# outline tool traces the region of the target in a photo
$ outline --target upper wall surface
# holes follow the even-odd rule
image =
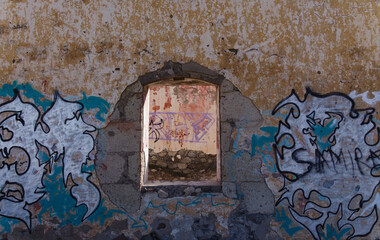
[[[294,88],[302,96],[307,86],[322,93],[334,91],[349,93],[355,90],[360,94],[368,89],[379,89],[380,46],[379,13],[380,3],[376,1],[272,1],[189,1],[61,1],[0,1],[0,77],[2,83],[10,83],[15,80],[21,83],[29,82],[40,91],[50,94],[57,89],[66,94],[81,95],[82,90],[88,95],[101,96],[113,106],[127,85],[137,80],[139,75],[161,68],[165,61],[186,62],[192,60],[224,75],[237,86],[242,93],[252,99],[259,108],[271,108]]]

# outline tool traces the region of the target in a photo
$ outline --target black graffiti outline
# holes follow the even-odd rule
[[[14,95],[11,100],[5,102],[0,104],[1,107],[11,103],[17,99],[23,104],[31,105],[39,116],[31,121],[35,121],[33,131],[36,132],[39,124],[42,131],[46,134],[50,132],[50,127],[43,121],[43,117],[53,108],[58,98],[67,103],[74,103],[80,105],[80,108],[75,112],[73,112],[73,118],[64,119],[64,124],[70,120],[76,119],[81,121],[94,129],[93,131],[84,130],[83,134],[89,135],[94,143],[96,139],[89,133],[96,131],[96,127],[85,122],[80,111],[85,108],[82,103],[75,101],[70,101],[66,100],[59,95],[58,91],[54,91],[54,100],[50,106],[42,115],[39,109],[33,104],[22,100],[20,93],[17,89],[14,89]],[[50,149],[36,140],[35,138],[35,142],[37,150],[35,158],[39,161],[39,166],[50,164],[52,163],[50,161],[57,161],[62,158],[62,177],[64,177],[64,167],[65,147],[63,148],[61,153],[57,151],[50,153]],[[29,223],[24,221],[24,219],[14,216],[3,215],[0,210],[0,216],[18,220],[24,223],[27,227],[29,233],[31,233],[32,227],[31,211],[26,208],[26,205],[31,205],[39,201],[46,195],[45,186],[42,179],[49,173],[44,172],[40,180],[42,188],[40,189],[36,188],[34,192],[42,195],[35,200],[36,201],[28,202],[23,198],[24,205],[22,209],[29,213]],[[87,153],[86,160],[81,165],[80,172],[87,174],[86,180],[97,190],[99,196],[97,200],[97,205],[86,218],[86,214],[82,217],[81,222],[82,222],[91,216],[98,208],[100,204],[101,198],[100,188],[89,179],[94,175],[90,172],[83,170],[83,166],[88,164],[89,155],[95,148],[95,144],[93,144],[92,149]],[[49,152],[49,161],[46,162],[41,164],[37,155],[40,150],[36,143],[46,148]],[[6,112],[14,112],[0,122],[0,125],[12,116],[24,126],[25,122],[22,116],[22,111],[14,111],[10,110],[1,112],[0,114]],[[27,155],[29,159],[28,169],[20,175],[16,170],[16,174],[20,176],[25,174],[29,171],[31,158],[29,153],[25,148],[18,146],[15,147],[22,149]],[[1,148],[0,151],[3,157],[8,157],[13,147],[9,149],[4,148],[5,154]],[[74,185],[70,189],[70,196],[77,200],[72,191],[75,186],[80,186],[73,180]],[[4,141],[0,134],[0,137],[3,142],[10,141],[13,137],[13,131],[10,139]],[[5,164],[9,168],[18,162],[16,161],[11,164]],[[25,195],[24,185],[14,182],[22,187]],[[89,210],[86,204],[83,203],[75,207],[83,205]],[[67,181],[63,181],[65,188],[67,188]],[[6,200],[13,202],[18,202],[11,199],[6,198]],[[70,172],[67,178],[73,175]],[[0,201],[5,198],[2,196]],[[45,131],[46,126],[47,130]]]
[[[155,140],[153,141],[156,142],[160,139],[161,135],[159,130],[163,129],[164,127],[164,120],[156,115],[154,115],[154,117],[158,117],[160,120],[160,122],[158,123],[154,123],[154,119],[151,118],[149,124],[149,138],[152,134],[152,138],[154,133],[155,136],[154,137]],[[159,127],[156,127],[157,126]]]
[[[86,214],[82,218],[81,221],[82,222],[91,216],[98,208],[100,204],[101,199],[101,195],[100,190],[96,184],[88,179],[93,175],[91,172],[87,172],[83,170],[83,165],[87,165],[89,157],[89,153],[95,149],[95,138],[89,133],[96,131],[96,127],[92,125],[85,122],[81,113],[84,108],[83,104],[77,101],[69,101],[61,97],[58,91],[54,91],[54,98],[52,103],[48,109],[42,114],[41,118],[41,122],[47,126],[48,128],[47,132],[43,131],[46,133],[50,133],[50,126],[43,121],[45,115],[53,108],[56,103],[58,98],[62,101],[68,103],[77,104],[81,107],[74,112],[72,118],[68,118],[63,121],[65,125],[69,121],[74,119],[76,120],[80,120],[93,128],[94,130],[90,132],[87,130],[81,134],[86,134],[90,136],[93,142],[92,148],[87,154],[85,162],[81,164],[81,173],[89,174],[85,179],[91,184],[95,187],[99,194],[99,198],[97,200],[98,204],[97,205],[90,214],[86,218]],[[50,155],[55,157],[54,161],[59,161],[57,160],[62,159],[62,174],[63,182],[66,189],[67,187],[67,180],[64,179],[65,173],[65,161],[64,161],[66,153],[65,147],[63,147],[62,152],[54,151]],[[73,198],[77,200],[77,198],[73,195],[72,191],[74,187],[79,185],[73,180],[74,185],[70,188],[70,194]],[[88,209],[87,205],[83,203],[75,207],[83,205],[85,206],[87,210],[86,212],[87,213]],[[67,174],[67,179],[70,177],[71,173]],[[41,129],[43,129],[42,126],[41,124]],[[50,148],[44,146],[48,149]]]
[[[294,173],[294,172],[281,170],[279,163],[279,158],[284,160],[284,149],[293,149],[296,145],[294,136],[286,132],[281,133],[280,129],[284,125],[287,129],[291,129],[288,120],[292,115],[295,119],[300,117],[301,112],[296,102],[288,101],[293,95],[301,104],[305,102],[309,94],[315,97],[324,98],[332,96],[339,96],[343,97],[351,102],[351,107],[349,111],[349,116],[353,119],[358,119],[361,112],[364,112],[363,119],[360,124],[361,125],[372,123],[372,127],[364,134],[364,143],[368,146],[376,146],[380,141],[380,127],[377,126],[373,120],[374,108],[355,109],[355,101],[346,94],[334,92],[326,94],[320,94],[313,92],[310,88],[306,88],[306,93],[303,101],[301,101],[299,97],[293,89],[290,95],[279,102],[273,110],[271,115],[274,115],[285,106],[291,105],[290,109],[284,121],[279,121],[278,127],[278,131],[275,135],[275,142],[272,146],[274,151],[276,165],[278,170],[284,178],[292,182],[296,181],[310,172],[315,164],[311,161],[303,161],[295,157],[295,152],[299,150],[306,150],[302,148],[295,149],[292,153],[292,159],[298,163],[304,163],[309,164],[307,171],[301,174]],[[371,169],[371,175],[374,177],[380,177],[374,175],[373,171],[378,169],[380,165],[375,163],[375,159],[380,159],[380,150],[375,151],[369,150],[369,156],[364,160],[368,162],[368,161],[372,160],[372,167],[363,162],[363,155],[361,152],[360,148],[355,148],[354,153],[355,155],[353,160],[350,152],[349,152],[354,172],[354,166],[353,161],[355,161],[358,167],[359,172],[361,172],[360,163]],[[283,186],[279,191],[284,191],[281,196],[276,202],[276,206],[286,199],[289,203],[288,207],[293,219],[306,228],[314,238],[313,232],[304,224],[300,222],[294,217],[293,212],[300,216],[297,212],[290,207],[294,207],[294,202],[290,203],[288,197],[284,197],[289,191],[286,186],[286,180],[283,181]],[[339,230],[349,224],[354,232],[347,238],[367,236],[371,233],[378,220],[378,214],[376,204],[368,216],[358,216],[352,220],[350,219],[359,209],[356,210],[348,209],[354,211],[348,219],[350,221],[360,218],[364,218],[370,216],[375,212],[376,218],[372,226],[367,234],[355,235],[355,229],[349,222],[340,227]],[[339,164],[343,159],[339,156],[343,156],[344,167],[347,168],[342,148],[338,154],[330,148],[326,150],[330,155],[335,171],[336,171],[333,155]],[[354,197],[361,196],[360,204],[370,201],[374,197],[375,191],[380,184],[380,182],[373,190],[371,197],[365,201],[363,201],[363,195],[357,194],[350,199],[349,206]],[[377,130],[377,140],[372,143],[368,142],[367,138],[370,133],[371,135],[375,127]],[[290,137],[292,141],[291,146],[283,145],[278,145],[284,137]],[[330,213],[335,213],[332,211],[327,211],[327,215],[322,226],[320,226],[324,229]],[[319,153],[323,160],[321,164],[328,163],[323,157],[323,151],[322,153],[316,149],[316,157]],[[298,188],[293,193],[293,198],[298,190],[301,190],[305,198],[304,189]],[[293,180],[285,176],[289,173],[296,177]],[[308,200],[305,205],[305,209],[303,210],[303,214],[310,209],[305,210],[307,205],[309,202],[314,203]],[[307,198],[308,199],[313,191],[320,193],[316,190],[311,190]],[[342,117],[342,115],[338,112],[324,112],[337,114]],[[330,205],[322,208],[328,209],[331,205],[331,200],[327,197],[330,201]],[[342,206],[341,202],[335,214],[337,213]],[[331,135],[332,137],[339,127],[339,123],[338,126]],[[317,220],[304,215],[302,216],[313,220]],[[319,224],[316,227],[317,233],[319,234],[318,228]],[[338,226],[341,219],[338,220]],[[313,208],[313,210],[319,211]]]
[[[365,112],[364,117],[363,115],[363,120],[360,125],[368,124],[370,122],[374,124],[374,127],[369,130],[366,135],[371,132],[375,128],[377,128],[377,131],[380,135],[380,127],[376,126],[375,122],[373,121],[373,117],[372,115],[375,111],[375,109],[371,107],[368,108],[358,109],[355,108],[356,103],[351,97],[346,94],[338,92],[330,92],[326,94],[320,94],[313,91],[308,87],[306,87],[306,92],[303,100],[301,100],[295,90],[296,89],[292,89],[291,94],[279,102],[272,111],[272,115],[275,116],[278,111],[283,107],[287,105],[291,105],[295,106],[298,111],[298,115],[296,116],[292,107],[289,113],[285,119],[285,122],[281,121],[279,123],[279,129],[282,123],[284,125],[288,128],[290,128],[288,121],[291,114],[294,118],[298,118],[300,115],[300,110],[296,103],[285,103],[293,94],[300,103],[304,103],[309,95],[315,97],[324,99],[333,96],[339,96],[344,98],[350,101],[351,105],[349,112],[349,116],[354,119],[356,119],[360,116],[359,112]],[[380,140],[380,136],[377,140],[375,144],[371,144],[367,142],[367,141],[365,136],[364,140],[367,145],[372,146],[377,145]],[[276,133],[275,138],[276,140],[278,133]]]

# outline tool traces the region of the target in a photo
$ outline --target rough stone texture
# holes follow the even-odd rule
[[[225,152],[232,151],[233,145],[233,140],[231,136],[232,132],[232,129],[231,122],[221,122],[221,134],[220,132],[221,138],[221,151]]]
[[[155,153],[151,148],[149,151],[149,165],[148,180],[151,181],[196,181],[217,180],[217,174],[216,170],[217,164],[216,154],[206,154],[201,151],[186,150],[182,149],[178,151],[167,151],[165,148],[163,151]]]
[[[125,160],[125,154],[110,153],[106,153],[106,156],[103,158],[98,160],[96,163],[100,167],[97,167],[97,175],[99,179],[102,183],[117,183],[122,177],[123,171],[124,173],[124,168],[126,168],[127,163]]]
[[[234,181],[241,182],[250,181],[254,182],[259,181],[263,181],[263,177],[260,171],[261,164],[261,160],[256,157],[252,157],[249,152],[245,152],[237,154],[230,152],[223,152],[222,155],[223,162],[222,163],[222,175],[223,181]]]
[[[243,196],[243,205],[249,213],[253,213],[274,214],[274,198],[272,193],[268,187],[265,182],[245,182],[241,184],[241,189]]]
[[[141,131],[139,131],[140,123],[122,122],[111,122],[105,130],[100,130],[99,135],[103,136],[104,146],[106,152],[130,152],[139,151],[140,147],[141,137]]]
[[[140,167],[141,165],[140,152],[134,152],[133,154],[128,156],[128,178],[132,181],[138,185],[140,180]]]
[[[130,238],[125,236],[122,232],[128,229],[128,222],[126,218],[125,220],[119,221],[115,221],[102,232],[101,232],[94,237],[95,240],[112,239],[117,240],[115,239],[123,240],[132,239]]]
[[[203,216],[199,218],[195,218],[193,223],[192,226],[193,231],[196,238],[201,240],[212,239],[219,239],[221,238],[219,234],[216,231],[215,225],[216,221],[216,216],[212,214],[207,215],[209,216]]]
[[[140,190],[135,188],[133,184],[102,184],[102,188],[103,190],[114,204],[124,209],[128,213],[137,211],[138,210],[140,206],[141,196]]]
[[[238,91],[233,91],[235,92],[222,93],[220,97],[220,103],[221,121],[230,121],[232,120],[236,122],[244,118],[253,128],[261,123],[263,120],[260,113],[256,107],[255,107],[250,99],[245,97]]]
[[[228,79],[265,114],[270,113],[274,106],[294,89],[302,97],[306,86],[321,93],[334,92],[365,94],[357,97],[358,105],[367,106],[365,101],[372,98],[372,93],[380,88],[379,75],[379,1],[370,0],[354,1],[284,1],[280,4],[275,1],[215,1],[156,1],[137,4],[133,1],[68,1],[51,2],[45,1],[0,1],[0,30],[0,68],[1,84],[11,84],[15,80],[23,84],[28,83],[37,90],[49,96],[56,90],[75,99],[82,95],[103,97],[110,104],[112,112],[126,86],[148,72],[153,72],[145,79],[153,81],[174,76],[178,79],[189,76],[208,75],[210,80],[219,79],[221,75]],[[247,217],[247,213],[242,211],[243,224],[237,220],[241,213],[229,217],[232,222],[230,239],[265,239],[262,234],[257,238],[254,228],[246,226]],[[138,115],[123,115],[121,110],[104,122],[97,122],[102,128],[115,119],[130,117],[134,120]],[[52,227],[44,232],[48,239],[61,238]],[[27,232],[19,237],[17,230],[12,229],[15,239],[27,238]],[[46,220],[45,227],[59,225],[51,220]],[[111,239],[122,235],[104,235],[103,239]],[[230,86],[224,86],[222,81],[222,91],[230,92]],[[378,238],[379,226],[370,238]],[[189,63],[182,65],[172,63],[193,61],[200,64]],[[131,138],[131,144],[139,145],[138,139]],[[266,123],[273,124],[271,117],[267,117]],[[141,85],[136,85],[136,92],[140,92]],[[164,66],[163,72],[154,72]],[[40,234],[42,229],[33,228]],[[228,151],[233,151],[230,144]],[[302,239],[312,238],[308,235]],[[72,238],[77,238],[74,232]]]
[[[195,240],[194,232],[193,231],[192,226],[194,222],[194,220],[191,216],[185,215],[184,216],[180,216],[173,219],[171,223],[172,227],[173,231],[172,229],[171,235],[173,236],[173,239],[194,240]]]
[[[170,223],[169,220],[168,220],[164,218],[155,218],[151,225],[152,231],[156,234],[159,239],[167,239],[171,238],[171,236],[172,228]]]
[[[235,182],[227,182],[223,181],[222,184],[223,194],[227,197],[234,199],[238,198],[237,197],[237,193],[236,184]]]
[[[270,222],[273,218],[273,215],[264,214],[260,213],[251,214],[246,211],[242,205],[239,205],[233,212],[229,217],[229,234],[227,239],[231,240],[238,239],[255,239],[262,240],[260,239],[269,240],[277,240],[282,239],[278,235],[271,230],[270,226]]]
[[[165,63],[163,67],[157,71],[151,72],[139,77],[138,80],[144,85],[157,81],[162,80],[167,80],[171,78],[173,81],[177,80],[181,80],[184,78],[190,78],[201,79],[218,85],[223,81],[224,77],[216,72],[209,69],[197,63],[192,61],[182,64],[170,61]]]

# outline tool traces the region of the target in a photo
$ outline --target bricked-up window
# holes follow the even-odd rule
[[[217,85],[193,79],[158,82],[145,86],[145,98],[143,110],[143,149],[144,155],[142,169],[144,185],[162,185],[195,184],[214,185],[220,183],[219,117],[219,90]]]

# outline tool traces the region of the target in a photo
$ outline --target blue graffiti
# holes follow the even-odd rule
[[[326,229],[326,234],[320,232],[319,235],[321,238],[322,239],[328,240],[333,239],[339,240],[342,239],[347,239],[343,236],[348,232],[353,228],[348,227],[341,230],[336,231],[336,229],[332,226],[329,224],[327,224]]]
[[[76,207],[76,200],[72,196],[70,192],[70,188],[64,185],[62,174],[63,167],[61,162],[59,161],[53,163],[52,173],[45,175],[43,182],[46,194],[40,202],[42,208],[38,215],[38,219],[41,224],[42,220],[42,216],[46,213],[51,217],[56,217],[61,220],[60,226],[63,226],[69,223],[75,226],[81,225],[83,217],[87,211],[86,206],[82,204]],[[91,222],[99,222],[102,226],[105,220],[111,217],[116,213],[125,214],[124,212],[119,210],[109,209],[103,205],[105,199],[102,199],[97,209],[87,220]],[[94,164],[88,166],[84,165],[82,171],[94,171]]]
[[[29,83],[23,84],[18,84],[16,80],[11,84],[4,84],[0,90],[0,96],[2,97],[11,96],[9,97],[14,97],[14,89],[16,89],[21,92],[22,92],[24,96],[30,99],[33,99],[34,103],[38,106],[42,107],[43,111],[46,111],[51,105],[52,103],[53,102],[45,98],[45,96],[33,88]]]
[[[269,126],[267,127],[261,127],[260,130],[264,132],[269,134],[269,136],[263,135],[252,135],[251,146],[251,155],[254,156],[258,153],[261,155],[265,166],[271,173],[273,173],[277,172],[275,161],[272,155],[272,146],[275,140],[275,138],[274,140],[275,134],[278,130],[278,128],[276,127]]]
[[[284,229],[291,238],[296,232],[297,232],[303,229],[303,228],[298,226],[294,227],[290,227],[293,223],[293,221],[289,218],[285,212],[284,207],[277,207],[275,210],[276,214],[275,215],[275,221],[281,223],[281,224],[280,228]],[[279,212],[279,208],[281,209]]]
[[[42,108],[44,112],[50,107],[53,101],[49,100],[46,96],[41,93],[33,88],[29,83],[23,84],[18,84],[16,80],[11,84],[4,84],[0,89],[0,97],[4,97],[8,96],[10,97],[14,97],[14,91],[15,89],[22,93],[27,99],[32,99],[35,105]],[[104,122],[106,114],[110,111],[110,105],[107,101],[102,98],[95,96],[91,96],[87,97],[85,93],[82,91],[83,97],[76,101],[82,103],[84,107],[81,111],[82,115],[84,110],[88,110],[97,109],[95,116],[99,121]]]
[[[86,94],[83,91],[83,98],[80,100],[77,101],[81,103],[84,105],[84,109],[88,110],[95,109],[99,109],[95,115],[96,118],[101,121],[104,122],[105,120],[104,116],[107,114],[110,108],[110,104],[105,100],[99,97],[93,96],[91,96],[87,98]]]
[[[11,226],[17,225],[15,224],[22,222],[16,219],[6,217],[2,216],[0,218],[0,225],[2,228],[0,232],[1,233],[11,233]]]
[[[307,117],[308,121],[307,122],[310,127],[311,135],[316,137],[316,142],[318,146],[320,152],[322,152],[332,147],[334,145],[329,140],[330,137],[334,134],[336,130],[339,126],[340,120],[336,119],[336,118],[330,121],[325,125],[325,123],[322,124],[319,119],[315,119],[314,116],[314,111],[313,113],[308,115]]]
[[[143,218],[146,212],[150,207],[154,209],[161,209],[170,215],[175,215],[179,208],[179,206],[185,207],[197,205],[202,203],[204,199],[210,198],[211,205],[215,207],[218,206],[229,206],[231,207],[236,205],[238,201],[239,200],[235,200],[235,202],[231,204],[230,204],[223,202],[219,203],[215,203],[213,199],[213,195],[211,193],[207,193],[202,195],[191,202],[186,204],[180,201],[177,201],[176,205],[173,211],[171,211],[166,208],[167,204],[163,204],[156,206],[150,201],[147,206],[144,210],[140,215],[138,219],[141,223],[140,223],[133,218],[129,215],[127,216],[133,221],[132,228],[143,228],[147,229],[148,227],[147,223],[146,222]]]
[[[243,195],[240,190],[239,186],[235,181],[234,175],[232,171],[233,167],[232,166],[233,162],[245,152],[244,150],[239,150],[239,141],[242,129],[242,125],[246,122],[244,116],[243,119],[239,121],[237,132],[234,140],[233,147],[235,153],[233,156],[233,161],[228,163],[228,171],[230,171],[232,182],[235,182],[236,186],[236,191],[237,197],[233,203],[229,204],[225,202],[217,203],[214,202],[213,195],[209,193],[202,195],[191,202],[186,204],[180,201],[177,201],[174,211],[171,211],[166,208],[167,204],[163,204],[156,206],[150,201],[147,206],[144,210],[139,217],[137,221],[129,215],[127,216],[133,221],[132,228],[143,228],[147,229],[149,227],[143,217],[149,208],[157,209],[161,209],[165,212],[170,215],[175,215],[180,205],[182,207],[187,207],[196,205],[202,203],[204,199],[210,198],[211,205],[214,207],[219,206],[227,206],[231,207],[236,206],[239,201]]]

